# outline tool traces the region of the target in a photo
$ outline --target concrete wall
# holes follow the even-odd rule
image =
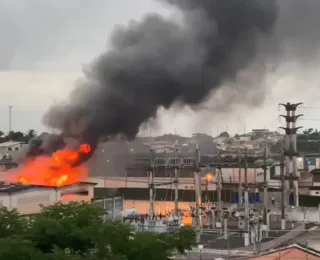
[[[122,188],[126,187],[137,188],[148,188],[148,177],[109,177],[89,177],[87,180],[90,182],[98,183],[96,187],[113,188]],[[230,168],[228,169],[222,169],[223,179],[227,184],[230,180],[233,182],[239,182],[239,171],[236,167],[235,169]],[[248,183],[263,182],[263,175],[255,169],[248,169]],[[179,189],[194,189],[194,178],[179,178]],[[268,171],[267,176],[269,186],[275,188],[279,188],[281,184],[279,180],[270,180]],[[173,178],[155,177],[154,180],[157,183],[164,183],[173,181]],[[213,174],[211,182],[208,187],[209,190],[216,190],[216,180]],[[160,186],[156,188],[172,188],[172,184]],[[242,171],[241,176],[242,181],[244,181],[244,171]],[[206,182],[203,177],[202,183],[205,184]]]
[[[287,207],[285,210],[285,216],[287,221],[294,222],[304,222],[308,223],[309,222],[320,223],[320,212],[319,208],[315,207],[301,207],[295,208]],[[270,207],[271,211],[270,216],[272,221],[280,221],[281,211],[280,206],[272,206]]]
[[[316,196],[320,196],[320,190],[310,190],[309,193],[309,195]]]
[[[297,208],[291,208],[287,209],[286,213],[286,217],[288,221],[310,222],[315,222],[320,223],[320,213],[319,208],[306,208],[301,207]]]
[[[281,202],[281,192],[268,192],[268,203],[270,206],[271,202],[271,198],[274,197],[275,199],[275,204],[280,204]],[[260,192],[260,203],[264,203],[264,199],[263,192]]]
[[[37,188],[26,190],[12,194],[4,193],[0,195],[0,205],[7,207],[9,209],[16,209],[22,214],[34,214],[39,213],[41,209],[40,205],[47,206],[52,205],[58,202],[67,203],[71,201],[85,201],[90,202],[93,197],[93,187],[88,185],[88,195],[83,195],[73,194],[72,191],[78,191],[79,187],[74,187],[57,189],[49,188]],[[86,186],[81,187],[82,189]]]
[[[148,212],[149,212],[149,201],[133,200],[124,200],[124,209],[130,209],[135,208],[139,213],[144,214]],[[165,214],[174,210],[174,202],[172,201],[167,202],[161,201],[155,201],[154,204],[155,213],[158,214]],[[195,206],[195,203],[191,202],[179,202],[179,208],[183,210],[190,210],[190,206]]]
[[[100,176],[90,178],[87,180],[98,183],[97,187],[105,187],[116,188],[125,187],[144,188],[148,187],[147,180],[147,175],[139,177],[124,177],[117,176],[99,177]],[[239,168],[222,168],[221,170],[224,183],[225,182],[239,182]],[[262,169],[248,168],[247,173],[249,183],[263,182],[264,178]],[[270,187],[276,188],[280,188],[281,184],[280,180],[270,180],[270,172],[271,171],[267,170],[267,180]],[[184,189],[184,184],[190,184],[187,189],[191,189],[190,185],[194,184],[193,178],[180,178],[179,180],[181,184],[178,189]],[[156,177],[154,182],[166,182],[173,180],[169,178],[160,177]],[[280,168],[276,166],[275,171],[275,175],[280,175]],[[244,168],[241,171],[241,178],[244,182]],[[169,188],[172,186],[169,185],[157,187],[160,188]],[[209,189],[215,189],[215,185],[211,183]],[[215,175],[213,174],[212,182],[216,181]]]
[[[10,154],[11,150],[12,151],[20,150],[21,149],[23,145],[19,143],[16,143],[18,144],[14,144],[9,146],[4,146],[0,147],[0,155]]]
[[[87,179],[89,180],[87,181],[97,183],[95,187],[100,188],[128,188],[126,187],[135,188],[147,188],[149,187],[147,178],[143,177],[126,177],[128,178],[120,177],[105,177],[107,178],[99,177],[95,177]],[[194,178],[179,178],[179,189],[194,189]],[[153,179],[155,183],[166,183],[174,181],[172,178],[161,178],[157,177]],[[168,185],[157,186],[157,189],[171,189],[175,186],[172,184],[166,184]],[[208,190],[216,190],[216,185],[213,183],[208,183]],[[203,184],[205,184],[205,180],[203,180]]]
[[[33,190],[28,190],[16,193],[10,194],[4,194],[0,196],[0,203],[9,209],[13,209],[16,208],[22,214],[31,214],[39,212],[41,208],[40,204],[44,205],[48,205],[52,204],[57,201],[57,192],[53,189],[31,189]]]

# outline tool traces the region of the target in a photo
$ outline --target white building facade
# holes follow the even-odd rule
[[[17,185],[8,185],[0,186],[0,205],[6,207],[11,210],[16,208],[21,214],[26,215],[35,214],[39,213],[41,209],[41,205],[46,206],[52,205],[58,202],[67,203],[71,201],[85,201],[90,202],[93,198],[93,188],[95,184],[89,183],[80,183],[58,188],[56,187],[35,186]]]

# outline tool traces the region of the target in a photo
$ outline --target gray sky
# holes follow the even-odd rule
[[[31,128],[41,131],[45,129],[41,123],[41,117],[44,112],[52,103],[66,98],[74,83],[81,73],[82,66],[108,48],[108,38],[114,26],[127,23],[132,19],[139,19],[148,12],[158,12],[162,14],[174,16],[174,12],[152,0],[58,0],[53,1],[45,0],[0,0],[0,92],[0,129],[8,131],[8,106],[13,105],[13,129],[25,131]],[[319,119],[319,120],[307,120],[300,122],[307,127],[316,127],[320,128],[320,102],[317,101],[319,96],[319,64],[315,63],[312,68],[303,68],[293,65],[283,67],[272,74],[266,76],[266,82],[272,86],[265,105],[253,111],[243,107],[229,115],[218,115],[212,110],[193,112],[188,109],[175,109],[171,111],[159,111],[160,117],[158,127],[151,133],[176,132],[187,135],[195,131],[205,132],[212,134],[227,129],[232,132],[242,132],[246,129],[267,127],[275,129],[282,124],[277,120],[278,109],[277,103],[289,101],[303,101],[307,107],[319,107],[319,108],[304,108],[301,112],[305,114],[305,119]],[[220,97],[215,97],[206,105],[217,101]],[[299,87],[308,83],[308,90]]]

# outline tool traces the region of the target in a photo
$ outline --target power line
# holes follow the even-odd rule
[[[320,106],[302,106],[299,108],[304,109],[320,109]]]
[[[320,121],[320,118],[302,118],[299,120],[310,121]]]
[[[320,106],[300,106],[299,108],[302,110],[303,109],[320,109]],[[276,104],[265,104],[261,106],[273,107],[278,109],[278,104],[274,105]]]

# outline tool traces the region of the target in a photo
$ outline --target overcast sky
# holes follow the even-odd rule
[[[108,37],[116,25],[128,23],[132,19],[139,19],[148,12],[156,12],[166,15],[175,16],[174,12],[152,0],[57,0],[53,1],[45,0],[0,0],[0,118],[0,129],[8,131],[8,106],[13,105],[13,130],[26,131],[31,128],[41,131],[46,130],[41,123],[41,116],[52,103],[65,99],[72,88],[75,81],[81,74],[81,67],[108,48]],[[275,75],[267,75],[266,80],[270,86],[270,92],[265,104],[255,110],[242,107],[228,115],[218,115],[212,110],[204,110],[196,113],[186,109],[167,111],[160,111],[158,128],[152,130],[152,135],[167,132],[176,132],[185,135],[189,135],[195,131],[212,134],[227,129],[232,132],[241,132],[263,127],[275,129],[283,124],[277,120],[278,110],[277,102],[296,101],[305,101],[305,108],[301,110],[307,120],[300,122],[306,127],[320,127],[319,76],[319,67],[317,62],[312,69],[292,66],[280,69]],[[306,84],[308,88],[300,88],[296,88]],[[215,102],[214,98],[206,105],[210,107],[210,102]]]

